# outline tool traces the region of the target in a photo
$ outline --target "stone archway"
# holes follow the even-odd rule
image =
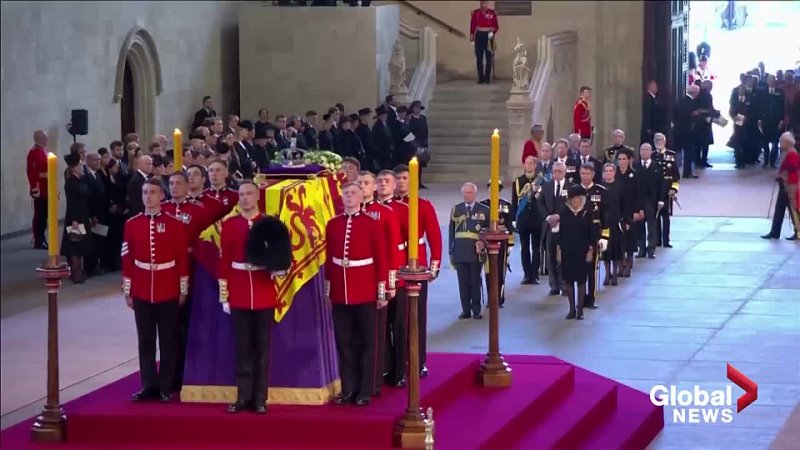
[[[132,74],[133,82],[133,99],[136,131],[143,141],[149,141],[155,134],[156,110],[156,98],[163,90],[160,61],[155,42],[149,32],[142,27],[134,26],[126,36],[121,49],[117,65],[113,99],[114,103],[120,103],[123,97],[125,85],[125,68],[127,63]]]

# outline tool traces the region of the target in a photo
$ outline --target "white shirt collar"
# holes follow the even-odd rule
[[[141,170],[137,170],[146,180],[148,177],[146,173],[145,173]]]

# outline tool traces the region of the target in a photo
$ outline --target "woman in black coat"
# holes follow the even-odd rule
[[[621,208],[621,214],[629,221],[623,226],[622,235],[622,249],[624,254],[621,263],[617,267],[616,277],[630,277],[634,259],[637,249],[637,238],[634,223],[644,218],[643,206],[640,204],[638,192],[638,181],[636,172],[632,169],[633,155],[629,149],[620,149],[617,153],[617,159],[618,167],[615,182],[620,184],[623,204]]]
[[[71,153],[65,156],[68,167],[65,181],[66,211],[64,220],[65,226],[62,241],[61,254],[68,259],[71,271],[71,278],[74,283],[83,283],[85,278],[82,272],[82,258],[90,253],[92,248],[91,235],[90,188],[83,178],[83,167],[78,153]]]
[[[430,160],[429,145],[428,139],[429,133],[426,115],[420,114],[425,108],[418,99],[411,103],[409,108],[412,113],[408,120],[408,124],[411,131],[415,137],[415,141],[417,145],[417,153],[420,164],[419,176],[420,182],[420,188],[426,188],[422,182],[422,168],[427,166]]]
[[[607,162],[602,169],[602,184],[606,189],[603,200],[604,212],[603,222],[607,224],[610,230],[607,249],[603,252],[602,257],[604,264],[605,277],[603,283],[604,287],[610,285],[614,286],[618,285],[618,276],[621,272],[622,263],[625,256],[625,238],[624,234],[625,226],[629,224],[623,214],[625,191],[625,185],[621,182],[616,182],[616,165]]]
[[[108,233],[106,237],[106,243],[105,254],[101,256],[101,263],[104,269],[109,272],[119,270],[121,266],[120,252],[123,239],[124,226],[127,214],[126,201],[126,184],[120,172],[120,164],[115,160],[111,159],[105,168],[101,169],[99,173],[104,186],[108,211],[107,217],[108,227]]]
[[[565,319],[583,320],[583,307],[586,294],[589,271],[593,269],[591,262],[593,261],[592,244],[599,239],[592,223],[592,219],[584,207],[586,202],[586,191],[579,185],[569,187],[567,203],[560,209],[557,236],[557,256],[560,260],[562,276],[565,282],[565,290],[569,305],[569,312]],[[576,308],[576,292],[577,294],[577,311]]]

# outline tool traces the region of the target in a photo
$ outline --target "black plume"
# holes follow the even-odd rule
[[[253,265],[265,267],[271,271],[286,271],[290,269],[292,259],[290,234],[288,228],[277,217],[268,216],[255,222],[249,232],[246,247],[246,257],[248,262]]]

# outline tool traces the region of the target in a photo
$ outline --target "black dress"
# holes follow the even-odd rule
[[[590,215],[583,209],[576,214],[570,209],[568,205],[564,205],[559,213],[560,217],[558,237],[558,244],[560,248],[562,278],[567,283],[585,283],[592,266],[586,259],[587,254],[591,247],[592,243],[597,241],[594,236]]]
[[[631,253],[637,251],[637,238],[635,228],[633,224],[633,213],[644,209],[640,203],[639,196],[637,173],[630,168],[624,174],[618,167],[615,180],[615,184],[620,184],[622,195],[622,203],[621,211],[622,217],[626,218],[631,228],[622,232],[622,251]]]
[[[618,261],[624,259],[625,250],[623,214],[624,196],[624,184],[616,182],[609,183],[604,182],[602,184],[606,189],[603,201],[605,205],[603,223],[607,224],[610,230],[610,234],[606,251],[602,253],[603,261],[607,262],[614,261]]]
[[[89,202],[90,204],[90,190],[88,185],[85,180],[70,173],[67,177],[65,183],[66,205],[66,211],[64,221],[64,230],[62,241],[61,254],[66,257],[81,257],[90,254],[91,250],[91,233],[90,224],[91,216]],[[86,232],[79,240],[75,241],[71,240],[66,230],[73,222],[77,222],[83,226]]]
[[[101,262],[106,270],[115,271],[121,267],[120,254],[124,230],[126,205],[125,203],[126,197],[125,184],[119,172],[115,177],[102,171],[98,173],[103,182],[106,195],[106,200],[108,211],[107,217],[108,233],[106,237],[106,245],[105,254],[101,256]]]
[[[426,115],[420,115],[418,118],[411,115],[408,120],[409,128],[414,135],[416,144],[418,149],[425,149],[425,151],[429,151],[428,137],[429,133]],[[423,167],[427,166],[428,159],[425,158],[421,158],[421,163]]]

